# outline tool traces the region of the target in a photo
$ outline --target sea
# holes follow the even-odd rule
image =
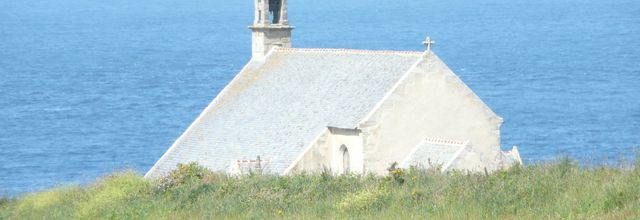
[[[251,37],[247,26],[253,22],[253,0],[5,0],[0,2],[0,196],[14,196],[68,184],[85,184],[117,171],[131,170],[144,174],[251,57]],[[293,34],[293,47],[314,48],[342,48],[422,51],[421,43],[427,35],[436,41],[433,49],[504,121],[501,132],[503,150],[517,145],[525,164],[542,163],[569,156],[582,164],[615,164],[632,161],[640,148],[640,1],[634,0],[449,0],[445,1],[427,0],[301,0],[289,2],[289,21],[296,27]]]

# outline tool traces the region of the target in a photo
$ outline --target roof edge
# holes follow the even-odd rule
[[[330,130],[328,127],[324,127],[321,132],[312,139],[298,155],[282,173],[281,171],[281,175],[287,175],[291,173],[292,171],[296,166],[304,157],[309,151],[311,151],[318,141],[323,138],[323,136],[330,132]]]
[[[232,86],[243,77],[247,69],[257,61],[251,58],[245,65],[234,77],[215,97],[200,113],[198,116],[189,126],[174,142],[169,149],[167,149],[163,155],[159,158],[144,176],[144,178],[151,178],[158,175],[154,174],[158,169],[160,164],[167,160],[167,158],[184,138],[187,134],[191,132],[195,126],[195,125],[199,123],[209,111],[217,105],[220,101],[229,91]],[[272,50],[266,55],[269,56],[274,51]]]
[[[432,56],[439,62],[442,63],[447,72],[454,76],[455,78],[461,86],[472,94],[472,99],[480,104],[481,107],[487,115],[490,118],[497,121],[497,125],[501,126],[504,121],[503,118],[498,115],[470,88],[460,79],[458,75],[454,72],[432,51],[427,51],[422,53],[421,52],[421,56],[394,85],[383,97],[365,117],[358,123],[358,128],[368,127],[373,125],[378,122],[373,119],[376,119],[376,114],[381,110],[383,105],[389,100],[398,89],[401,86],[406,83],[408,77],[413,74],[415,69],[419,67],[417,66],[428,58]]]
[[[450,69],[448,65],[437,56],[438,55],[433,54],[437,59],[445,67],[449,74],[453,75],[458,82],[460,87],[462,87],[471,94],[473,100],[479,103],[480,105],[488,115],[487,116],[493,120],[497,120],[498,127],[499,126],[501,126],[504,121],[505,120],[501,117],[488,106],[481,97],[478,96],[473,89],[470,88],[460,77],[460,76]]]
[[[431,52],[427,54],[423,53],[420,53],[421,56],[402,76],[385,94],[380,101],[379,100],[371,110],[358,124],[358,128],[367,127],[369,126],[362,126],[364,125],[371,121],[371,120],[376,114],[376,113],[380,111],[385,102],[387,102],[393,94],[397,91],[400,86],[404,84],[408,77],[410,76],[420,63],[424,61],[425,57],[433,53]]]
[[[424,52],[418,51],[405,51],[383,50],[368,50],[358,49],[336,48],[289,48],[280,47],[272,49],[279,52],[294,52],[321,53],[319,52],[326,53],[332,53],[355,54],[372,54],[395,55],[403,55],[416,56],[420,56],[424,54]]]
[[[449,160],[444,164],[442,164],[441,171],[443,173],[447,171],[456,160],[460,157],[463,152],[471,147],[471,144],[469,140],[463,141],[459,140],[445,139],[429,137],[426,137],[421,141],[411,150],[409,154],[407,154],[400,164],[400,167],[409,168],[409,164],[410,160],[417,151],[421,149],[424,145],[429,143],[434,144],[443,145],[451,147],[455,146],[460,147]]]

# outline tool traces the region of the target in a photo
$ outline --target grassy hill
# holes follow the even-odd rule
[[[552,163],[518,167],[488,175],[482,174],[471,175],[454,172],[443,174],[434,170],[390,170],[389,175],[384,177],[351,175],[333,176],[324,174],[312,175],[277,176],[253,175],[238,177],[232,177],[210,172],[194,164],[182,165],[168,177],[161,180],[150,181],[133,172],[118,173],[103,178],[87,186],[66,186],[24,195],[20,198],[0,200],[0,219],[244,219],[427,219],[531,219],[640,219],[640,170],[637,166],[626,168],[597,167],[581,168],[568,158]]]

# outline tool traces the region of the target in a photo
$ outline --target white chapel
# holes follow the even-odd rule
[[[177,164],[195,162],[214,171],[236,174],[259,172],[284,175],[302,172],[365,173],[384,174],[393,162],[401,167],[438,168],[442,170],[491,171],[502,169],[522,162],[517,149],[501,151],[500,129],[503,119],[497,115],[430,50],[433,42],[429,37],[423,42],[427,48],[423,51],[392,51],[314,48],[293,48],[291,34],[293,28],[288,21],[287,0],[255,0],[255,19],[252,27],[252,58],[246,65],[203,111],[147,173],[148,178],[160,177],[175,169]]]

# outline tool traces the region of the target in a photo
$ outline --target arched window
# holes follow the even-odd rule
[[[342,173],[344,174],[349,172],[350,170],[350,162],[349,153],[347,148],[344,144],[340,147],[340,151],[342,156]]]
[[[269,0],[268,2],[269,6],[269,10],[272,16],[272,24],[277,24],[279,23],[281,10],[282,4],[282,0]]]

